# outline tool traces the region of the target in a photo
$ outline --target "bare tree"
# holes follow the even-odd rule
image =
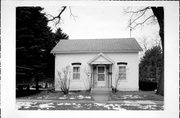
[[[129,8],[125,10],[125,13],[131,14],[130,21],[128,27],[131,29],[129,30],[133,30],[139,26],[143,26],[144,24],[149,22],[150,23],[158,23],[160,28],[159,31],[159,35],[161,39],[161,42],[163,54],[162,53],[163,57],[162,58],[163,62],[162,62],[163,67],[161,71],[161,75],[160,80],[158,83],[157,94],[164,95],[164,8],[162,7],[145,7],[135,10],[129,10]],[[147,14],[151,9],[152,13],[151,14]]]
[[[70,17],[71,17],[75,20],[76,17],[78,17],[73,14],[70,5],[69,7],[65,6],[61,6],[60,8],[60,12],[56,15],[54,16],[50,14],[46,14],[47,18],[48,16],[48,21],[51,22],[53,22],[54,28],[59,28],[57,27],[60,23],[61,25],[62,19],[62,17],[61,17],[64,12],[68,9],[69,9]]]
[[[70,84],[70,80],[71,76],[69,75],[71,75],[70,66],[66,66],[62,71],[62,73],[58,71],[58,74],[59,78],[57,78],[60,88],[64,94],[68,94],[69,92]]]
[[[142,41],[140,43],[143,47],[145,53],[147,51],[148,47],[148,42],[146,37],[142,37]]]
[[[92,74],[89,69],[88,71],[85,67],[84,70],[84,74],[86,75],[85,82],[83,78],[83,80],[87,90],[88,91],[90,92],[92,88]],[[88,84],[88,85],[87,86],[87,84]]]

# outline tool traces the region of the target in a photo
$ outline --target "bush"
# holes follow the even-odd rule
[[[58,78],[59,82],[58,80],[60,87],[60,88],[64,94],[68,94],[69,93],[70,81],[70,73],[69,68],[71,67],[67,66],[65,67],[67,68],[63,69],[63,75],[62,77],[61,72],[58,72],[59,80]]]
[[[153,90],[157,89],[157,82],[143,81],[139,81],[139,88],[140,90],[149,91],[155,91]]]

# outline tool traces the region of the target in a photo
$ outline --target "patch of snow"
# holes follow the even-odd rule
[[[144,106],[140,105],[139,108],[147,110],[145,109],[154,109],[152,108],[156,106],[152,105],[142,105]]]
[[[124,103],[129,104],[156,104],[155,102],[148,100],[143,101],[145,100],[142,101],[138,100],[139,101],[126,101],[128,100],[124,101]]]
[[[77,99],[91,99],[91,96],[87,96],[79,95],[78,94]]]
[[[76,105],[76,103],[72,103],[72,105]]]
[[[94,105],[101,106],[108,109],[119,110],[125,110],[127,109],[121,108],[121,105],[119,104],[108,104],[98,103],[94,103]]]
[[[64,103],[64,105],[71,105],[71,103]]]
[[[115,104],[112,109],[117,110],[125,110],[127,109],[121,108],[121,105],[119,104]]]
[[[73,104],[74,106],[72,107],[77,108],[81,108],[83,106],[80,104],[75,104],[77,103]]]
[[[80,95],[78,95],[77,98],[80,99],[84,99],[84,96]]]
[[[19,109],[23,107],[26,109],[30,108],[32,105],[37,104],[37,102],[17,102],[16,105],[17,108]]]
[[[99,106],[104,106],[106,104],[102,103],[94,103],[94,105]]]
[[[141,99],[144,98],[138,95],[123,95],[119,97],[122,99]]]
[[[86,96],[83,98],[90,99],[91,99],[91,96]]]
[[[60,97],[57,99],[66,99],[66,97]]]
[[[71,97],[68,99],[77,99],[75,97]]]
[[[56,104],[59,105],[63,105],[65,103],[58,103],[60,104]]]
[[[51,106],[55,104],[51,103],[43,103],[45,104],[41,104],[40,103],[39,108],[43,109],[41,108],[47,108],[47,109],[51,108],[55,108],[55,106]]]

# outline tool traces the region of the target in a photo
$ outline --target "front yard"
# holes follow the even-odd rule
[[[92,95],[91,97],[91,93],[87,92],[69,92],[69,94],[65,95],[61,92],[51,91],[43,91],[37,94],[24,97],[18,97],[18,99],[27,99],[32,100],[30,99],[41,100],[93,100]]]
[[[109,96],[111,96],[110,99],[111,100],[115,101],[120,100],[148,100],[159,101],[163,101],[164,99],[164,97],[159,95],[155,94],[155,91],[128,91],[124,92],[120,91],[118,92],[113,94],[113,93]]]
[[[136,92],[129,91],[125,92],[110,93],[108,101],[103,103],[104,102],[98,102],[93,99],[93,95],[89,92],[71,92],[67,95],[65,95],[61,92],[47,91],[43,91],[39,93],[34,95],[23,97],[18,97],[17,100],[17,109],[22,110],[163,110],[164,108],[163,100],[163,96],[156,95],[154,91],[144,92],[140,91]]]
[[[17,102],[17,108],[20,110],[163,110],[163,105],[149,104],[141,104],[135,103],[137,104],[127,103],[78,103],[74,102],[72,103],[66,102],[60,103],[62,102]]]

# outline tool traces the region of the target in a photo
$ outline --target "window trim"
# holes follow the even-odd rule
[[[79,81],[81,78],[81,69],[80,65],[73,65],[72,68],[72,80],[75,81]],[[79,78],[78,79],[74,79],[74,75],[73,77],[74,73],[79,73]],[[74,67],[79,67],[79,72],[75,72],[73,71]]]
[[[118,65],[118,79],[121,81],[127,81],[127,65],[123,64],[119,64],[121,65]],[[119,79],[120,69],[119,71],[120,67],[125,67],[125,79]]]

